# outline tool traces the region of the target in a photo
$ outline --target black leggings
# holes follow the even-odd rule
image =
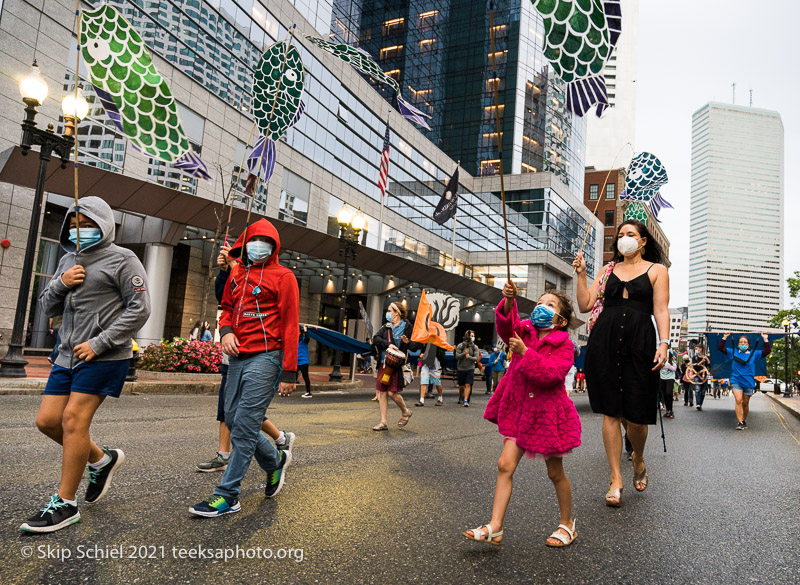
[[[659,382],[659,389],[663,403],[665,404],[666,410],[667,412],[671,412],[673,408],[673,394],[674,380],[667,379],[669,380],[660,379]]]
[[[311,392],[311,388],[309,374],[309,367],[308,363],[303,365],[298,365],[298,372],[302,374],[305,380],[306,392],[310,394]]]

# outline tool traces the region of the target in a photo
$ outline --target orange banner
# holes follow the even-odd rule
[[[448,344],[446,333],[442,325],[432,321],[432,308],[426,297],[425,291],[423,290],[414,325],[411,340],[418,343],[431,343],[446,350],[454,350],[453,346]]]

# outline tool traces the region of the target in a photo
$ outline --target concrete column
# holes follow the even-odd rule
[[[163,336],[169,289],[173,251],[173,246],[161,244],[146,244],[144,264],[147,276],[151,305],[151,313],[148,320],[138,333],[136,337],[137,343],[142,347],[152,344],[158,344]]]
[[[367,310],[369,317],[374,329],[373,334],[375,334],[385,322],[384,310],[383,306],[385,299],[383,296],[377,294],[369,296]]]

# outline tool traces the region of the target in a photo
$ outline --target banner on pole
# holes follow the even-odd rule
[[[455,216],[457,207],[458,187],[458,169],[457,167],[447,184],[444,192],[434,212],[433,218],[438,224],[443,225],[449,220]]]

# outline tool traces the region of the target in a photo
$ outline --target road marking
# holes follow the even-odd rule
[[[786,420],[781,412],[779,412],[774,403],[771,400],[771,407],[773,411],[778,417],[781,424],[784,428],[792,437],[800,446],[800,439],[796,436],[792,432],[786,422]]]

